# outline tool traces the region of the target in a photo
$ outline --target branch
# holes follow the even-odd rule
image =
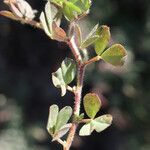
[[[83,63],[83,66],[86,66],[90,64],[100,60],[102,58],[99,56],[95,56],[97,57],[94,57],[87,61]]]

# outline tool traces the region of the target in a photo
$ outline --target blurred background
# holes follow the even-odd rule
[[[86,35],[92,27],[98,22],[110,26],[112,36],[111,43],[120,43],[124,45],[128,52],[128,58],[124,67],[116,68],[102,62],[97,63],[88,67],[86,72],[84,85],[83,95],[90,91],[94,91],[101,97],[103,105],[100,114],[104,114],[109,113],[113,115],[114,119],[113,124],[111,127],[99,134],[94,132],[90,137],[82,137],[76,136],[71,150],[128,150],[150,150],[150,106],[149,102],[150,96],[150,69],[149,65],[150,61],[150,0],[98,0],[93,2],[90,15],[81,23],[83,31]],[[73,106],[73,95],[68,93],[65,97],[60,98],[60,90],[55,88],[52,84],[51,77],[51,73],[55,71],[63,59],[67,56],[72,57],[69,49],[65,44],[50,40],[44,33],[44,32],[2,17],[0,17],[0,150],[60,150],[61,146],[55,143],[51,143],[51,139],[46,130],[47,119],[49,106],[53,104],[58,104],[61,108],[67,105]],[[32,7],[40,12],[43,10],[46,1],[42,0],[28,0]],[[0,10],[8,9],[0,0]],[[68,28],[64,21],[63,27]],[[88,51],[92,54],[92,49]]]

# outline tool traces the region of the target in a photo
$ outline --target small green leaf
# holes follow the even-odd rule
[[[67,123],[70,118],[72,114],[72,108],[69,106],[67,106],[62,109],[60,111],[58,115],[57,121],[55,129],[56,132],[63,126]]]
[[[59,68],[56,72],[52,73],[52,81],[55,87],[60,88],[61,88],[61,96],[64,96],[66,93],[66,85],[64,81],[61,68]]]
[[[98,132],[100,132],[104,130],[110,126],[112,122],[112,116],[110,115],[103,115],[97,118],[92,121],[93,123],[94,129]]]
[[[108,44],[110,39],[110,31],[109,27],[108,27],[104,25],[100,27],[97,31],[96,35],[99,35],[99,38],[96,40],[95,45],[95,51],[97,55],[101,55],[103,51],[104,51]]]
[[[109,63],[116,66],[121,65],[125,64],[124,63],[124,57],[127,55],[126,52],[125,48],[121,45],[120,44],[116,44],[112,46],[102,53],[101,58],[102,56],[102,59],[108,63]]]
[[[77,6],[72,3],[73,2],[66,1],[65,3],[67,7],[69,7],[72,12],[74,12],[81,13],[81,9]]]
[[[89,34],[86,38],[82,43],[80,47],[82,49],[84,49],[94,43],[99,37],[99,35],[96,35],[96,33],[98,29],[98,25],[99,27],[98,23],[97,25],[95,25],[91,32]]]
[[[99,95],[97,95],[94,93],[89,93],[85,95],[83,100],[84,108],[86,112],[86,113],[90,118],[94,118],[97,113],[99,110],[101,106],[101,102],[98,96]]]
[[[50,33],[48,25],[46,19],[44,12],[42,12],[40,16],[40,21],[46,34],[50,37],[51,37],[51,33]]]
[[[53,17],[55,16],[52,16],[51,3],[48,1],[45,6],[45,12],[46,18],[47,20],[45,21],[47,21],[50,32],[52,33],[52,27]]]
[[[50,106],[49,110],[49,114],[47,126],[47,129],[50,134],[54,134],[52,133],[51,132],[56,124],[58,113],[59,109],[57,105],[53,105],[51,106]]]
[[[85,41],[82,43],[81,48],[82,49],[84,49],[89,46],[93,44],[99,37],[98,35],[93,35],[95,36],[90,37]]]
[[[53,136],[52,142],[53,141],[57,140],[62,137],[68,132],[72,125],[72,123],[67,123],[69,124],[66,124],[59,129]]]
[[[73,59],[67,58],[65,58],[65,59],[62,63],[61,65],[62,73],[65,84],[69,84],[71,82],[73,82],[71,81],[75,78],[76,70],[76,65]]]
[[[55,27],[55,31],[54,29],[53,24],[54,21],[59,28],[61,20],[61,16],[62,16],[60,12],[54,5],[49,2],[51,1],[48,1],[45,6],[45,12],[42,12],[40,16],[40,21],[46,34],[52,39],[55,39],[56,35],[56,29]],[[57,32],[58,34],[58,29]],[[54,31],[54,33],[52,32]]]
[[[67,58],[62,62],[61,67],[62,68],[59,68],[56,72],[52,73],[52,81],[55,87],[60,88],[61,88],[62,94],[60,95],[64,96],[66,93],[66,88],[67,84],[71,83],[75,77],[76,71],[76,66],[74,60],[70,59],[71,58]]]
[[[79,135],[82,136],[87,136],[91,135],[92,131],[93,133],[93,128],[91,122],[90,123],[83,125],[79,132]]]
[[[74,14],[70,8],[64,3],[63,4],[63,11],[65,18],[69,21],[73,20],[75,18],[76,14]]]

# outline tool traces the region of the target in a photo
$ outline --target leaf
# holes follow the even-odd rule
[[[60,35],[60,31],[59,32],[58,34],[58,30],[60,30],[61,30],[61,35],[62,33],[62,31],[64,36],[64,33],[61,29],[58,29],[60,25],[61,17],[62,16],[56,7],[48,1],[45,6],[45,12],[42,12],[40,16],[40,21],[43,27],[46,34],[52,39],[58,38],[58,35]],[[53,24],[54,21],[56,25]]]
[[[95,25],[91,32],[90,32],[86,38],[82,43],[80,48],[83,49],[84,49],[94,43],[99,37],[100,36],[96,35],[96,31],[98,30],[98,26],[100,25],[96,24],[98,25]]]
[[[85,1],[79,0],[72,0],[68,1],[64,1],[63,4],[63,12],[65,17],[68,21],[72,21],[73,19],[78,18],[79,15],[86,14],[88,11],[91,5],[91,1],[89,0],[83,0]]]
[[[67,58],[65,58],[65,59],[62,63],[61,65],[62,73],[65,84],[70,84],[68,83],[72,82],[75,77],[76,71],[76,65],[73,59]]]
[[[101,55],[103,51],[104,51],[108,44],[110,39],[110,31],[109,27],[108,27],[104,25],[100,27],[97,31],[96,35],[99,35],[99,38],[96,40],[95,45],[95,51],[97,55]]]
[[[81,30],[78,24],[75,24],[74,27],[74,34],[73,32],[75,40],[77,46],[80,47],[81,43],[82,43],[82,39]]]
[[[110,126],[112,122],[112,116],[110,115],[103,115],[97,118],[92,121],[93,123],[94,129],[98,132],[100,132],[104,130]]]
[[[120,65],[120,66],[124,64],[124,60],[123,59],[127,54],[125,49],[122,45],[118,44],[116,44],[112,46],[102,53],[101,58],[102,56],[102,59],[108,63],[109,63],[116,66]]]
[[[56,132],[63,126],[67,123],[70,118],[72,114],[72,108],[69,106],[67,106],[62,109],[60,111],[58,115],[57,121],[55,129]]]
[[[84,108],[86,112],[86,113],[89,117],[93,119],[99,110],[101,106],[101,102],[98,96],[99,95],[97,95],[94,93],[89,93],[85,95],[83,100]]]
[[[98,35],[93,35],[95,36],[90,37],[85,41],[82,43],[81,48],[81,49],[85,49],[86,48],[95,42],[99,37]]]
[[[80,7],[77,6],[71,2],[67,1],[65,2],[66,6],[70,8],[72,12],[75,11],[73,12],[81,13],[81,11]]]
[[[51,37],[51,32],[50,34],[49,28],[47,24],[46,18],[44,13],[43,11],[40,15],[40,21],[46,34],[50,37]]]
[[[52,26],[53,36],[52,34],[53,38],[54,39],[58,41],[65,41],[66,37],[67,39],[65,31],[60,27],[57,26],[56,22],[53,21]]]
[[[64,96],[66,93],[66,88],[67,84],[71,83],[75,77],[76,71],[76,66],[74,60],[70,59],[71,58],[67,58],[62,62],[61,66],[56,72],[52,73],[52,81],[55,87],[60,88],[61,88],[61,96]]]
[[[107,115],[103,115],[93,120],[92,120],[88,123],[82,126],[82,127],[79,132],[79,135],[82,136],[87,136],[91,135],[91,133],[95,130],[98,132],[100,132],[104,130],[110,126],[112,122],[112,116],[108,114]]]
[[[18,18],[14,15],[12,15],[14,14],[9,11],[0,11],[0,15],[1,15],[14,20],[18,20]]]
[[[49,111],[49,115],[48,119],[47,128],[48,132],[51,133],[51,129],[54,128],[54,127],[56,124],[58,113],[59,109],[57,105],[52,105],[51,107],[50,105]],[[53,134],[53,133],[52,132],[52,134]]]
[[[64,2],[63,4],[63,13],[66,19],[69,21],[73,20],[76,16],[76,14],[72,12],[72,11]]]
[[[48,1],[45,6],[45,12],[47,24],[49,28],[50,33],[52,33],[52,27],[53,17],[55,16],[52,16],[51,3]]]
[[[53,136],[52,142],[53,141],[57,140],[62,137],[68,132],[72,125],[72,123],[67,123],[69,124],[66,124],[60,128],[60,130],[56,132]]]
[[[91,125],[91,121],[90,123],[83,125],[79,132],[79,135],[82,136],[88,136],[92,134],[90,133],[92,133],[94,129],[92,123]]]
[[[61,88],[61,96],[64,96],[66,93],[66,85],[64,81],[61,68],[59,68],[56,72],[52,73],[52,81],[55,87],[60,88]]]

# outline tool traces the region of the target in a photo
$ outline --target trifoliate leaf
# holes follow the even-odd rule
[[[101,102],[98,96],[99,95],[97,95],[94,93],[89,93],[85,95],[83,99],[84,108],[86,113],[90,118],[94,118],[99,110],[101,106]]]
[[[64,81],[61,68],[59,68],[56,72],[52,73],[52,81],[55,87],[60,88],[61,88],[61,96],[64,96],[66,93],[66,85]]]
[[[108,27],[104,25],[102,26],[97,30],[96,35],[97,35],[100,37],[96,40],[95,45],[95,51],[97,55],[101,55],[103,51],[104,51],[108,44],[110,39],[110,31],[109,27]]]
[[[58,29],[60,24],[61,16],[62,16],[56,7],[48,1],[45,6],[45,12],[42,12],[40,16],[40,21],[46,34],[52,39],[59,39],[60,37],[57,36],[61,34],[62,36],[62,29],[60,34],[60,30],[58,33]],[[53,25],[54,23],[54,21],[56,25],[55,26]],[[65,31],[64,33],[63,31],[63,37],[64,35]],[[57,29],[56,27],[57,25]],[[62,37],[60,38],[62,39]]]
[[[63,126],[67,123],[70,118],[72,114],[72,108],[69,106],[67,106],[65,107],[59,111],[59,112],[56,125],[55,130],[56,132]]]
[[[62,68],[59,68],[56,72],[52,73],[52,81],[55,87],[60,88],[61,88],[62,94],[60,95],[64,96],[66,93],[66,88],[67,84],[71,83],[75,77],[76,71],[76,67],[75,63],[72,59],[68,58],[67,58],[62,62],[61,67]]]
[[[121,45],[120,44],[116,44],[112,46],[106,50],[101,54],[101,58],[106,62],[116,66],[121,65],[125,64],[124,63],[124,57],[127,55],[126,52],[125,48]]]

